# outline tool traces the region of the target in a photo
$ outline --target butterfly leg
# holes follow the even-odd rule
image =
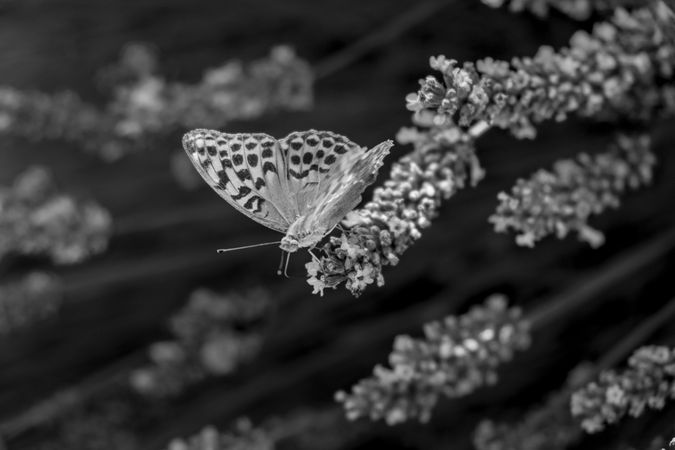
[[[279,275],[279,276],[283,274],[286,278],[289,278],[287,271],[290,259],[290,252],[287,252],[282,250],[280,263],[277,271],[277,275]],[[284,266],[284,257],[286,257],[285,264]],[[282,272],[282,268],[283,266],[283,270]]]
[[[285,265],[284,270],[284,275],[286,278],[290,278],[289,277],[287,273],[291,253],[289,252],[287,252],[287,256]]]
[[[284,257],[286,254],[286,253],[283,249],[281,252],[281,261],[279,261],[279,267],[277,270],[277,275],[281,275],[283,273],[281,270],[281,269],[284,265]]]
[[[311,251],[317,247],[313,246],[310,248],[308,248],[308,251],[312,257],[312,258],[317,264],[321,265],[321,263],[320,259]]]

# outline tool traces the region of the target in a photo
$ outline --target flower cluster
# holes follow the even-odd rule
[[[648,2],[644,0],[510,0],[508,3],[509,10],[516,13],[526,10],[541,18],[547,17],[551,9],[557,10],[576,20],[585,20],[589,18],[594,11],[607,12],[611,11],[619,7],[626,7],[626,8],[643,6]],[[482,0],[485,5],[495,8],[501,7],[507,0]]]
[[[354,295],[358,295],[370,284],[374,282],[379,286],[384,283],[382,267],[388,265],[396,265],[401,254],[421,236],[421,230],[430,226],[432,220],[437,216],[442,200],[448,199],[459,189],[470,183],[476,183],[483,175],[475,155],[473,141],[467,133],[449,137],[447,148],[442,149],[432,144],[404,157],[393,165],[389,180],[374,191],[373,200],[360,209],[349,213],[343,222],[347,230],[339,237],[332,237],[321,248],[322,258],[305,264],[309,274],[308,282],[314,289],[313,293],[323,293],[324,288],[334,288],[341,282],[346,282],[346,286]],[[399,141],[419,140],[415,129],[401,130],[398,137]]]
[[[10,253],[27,254],[47,254],[56,264],[67,264],[79,262],[91,255],[105,251],[111,230],[111,217],[107,212],[95,203],[84,201],[77,201],[71,197],[57,191],[50,173],[44,168],[34,167],[21,174],[10,188],[0,189],[0,258]]]
[[[456,62],[443,57],[431,58],[431,67],[443,73],[443,83],[431,75],[421,81],[421,90],[406,97],[416,128],[403,128],[399,134],[398,142],[414,144],[414,151],[394,164],[385,186],[375,190],[372,201],[347,216],[340,234],[331,238],[321,249],[321,257],[307,264],[308,282],[316,294],[344,282],[353,295],[358,295],[370,284],[383,284],[382,266],[396,264],[404,251],[421,236],[421,232],[437,214],[442,201],[449,198],[461,187],[480,180],[484,174],[475,155],[474,140],[492,126],[509,129],[517,138],[534,137],[536,132],[534,124],[549,119],[563,120],[573,111],[585,117],[615,119],[619,117],[644,120],[675,111],[675,86],[672,82],[675,65],[675,41],[669,40],[661,28],[669,18],[662,10],[640,9],[629,13],[619,8],[611,21],[596,25],[592,34],[581,32],[575,34],[569,47],[556,52],[543,46],[534,58],[516,58],[511,63],[487,59],[458,67]]]
[[[414,122],[421,127],[428,127],[433,134],[443,133],[446,128],[458,125],[464,128],[479,122],[486,122],[492,126],[507,129],[517,138],[532,138],[536,135],[535,123],[551,119],[562,121],[571,113],[601,119],[628,118],[636,120],[649,120],[658,115],[675,111],[675,86],[672,81],[675,70],[675,45],[663,31],[671,18],[660,9],[644,8],[629,13],[617,8],[611,20],[596,24],[591,34],[580,30],[571,38],[569,47],[554,51],[551,47],[542,46],[533,58],[514,58],[510,63],[489,58],[460,66],[454,61],[441,56],[431,58],[431,66],[442,73],[443,82],[431,75],[420,81],[420,91],[408,96],[408,108],[414,112]]]
[[[573,391],[584,381],[588,379],[593,369],[587,364],[583,364],[571,371],[564,387],[552,395],[541,405],[536,407],[527,413],[522,421],[515,424],[507,423],[499,423],[489,420],[482,420],[475,430],[473,439],[476,450],[563,450],[569,447],[580,439],[583,433],[578,424],[573,418],[569,409],[569,401]]]
[[[557,160],[552,171],[539,170],[528,179],[519,179],[510,194],[502,192],[499,196],[500,203],[494,215],[489,220],[494,224],[496,232],[505,232],[511,229],[519,232],[515,240],[519,245],[533,247],[536,242],[550,234],[562,238],[575,231],[581,240],[596,248],[604,243],[604,234],[588,225],[590,215],[598,214],[609,208],[617,208],[620,203],[620,195],[628,188],[635,189],[650,182],[656,159],[650,149],[650,140],[648,135],[618,135],[607,152],[593,155],[581,154],[574,160]]]
[[[62,294],[61,285],[58,279],[51,275],[40,272],[32,272],[17,281],[8,283],[0,286],[0,335],[10,333],[27,325],[49,317],[56,313],[61,306]]]
[[[241,295],[235,293],[219,294],[202,288],[192,293],[187,305],[171,318],[171,330],[176,340],[157,342],[150,347],[149,354],[152,364],[134,371],[131,377],[131,385],[137,391],[148,395],[161,396],[177,394],[186,386],[210,375],[225,375],[233,372],[242,364],[256,355],[262,343],[261,327],[269,307],[269,298],[266,292],[261,290],[254,290]]]
[[[291,48],[285,47],[274,48],[268,57],[245,65],[235,60],[206,71],[201,81],[194,85],[171,82],[153,72],[155,64],[151,55],[141,47],[131,46],[125,50],[118,68],[108,69],[104,78],[113,80],[113,97],[103,110],[87,103],[72,92],[52,94],[21,91],[8,87],[0,88],[0,133],[9,133],[35,139],[59,138],[77,142],[106,159],[115,159],[130,151],[147,146],[148,140],[159,135],[195,126],[216,128],[231,120],[256,117],[269,110],[282,109],[307,109],[312,103],[312,72],[307,63],[296,56]]]
[[[423,422],[429,421],[432,410],[441,395],[452,398],[468,395],[482,386],[494,384],[497,380],[496,370],[500,364],[511,359],[515,351],[527,349],[530,342],[529,327],[518,308],[508,308],[506,299],[500,295],[494,295],[486,300],[484,305],[474,307],[467,313],[458,317],[450,316],[439,322],[425,324],[423,340],[404,335],[398,336],[389,358],[390,368],[376,366],[372,377],[359,381],[350,392],[340,391],[336,394],[336,400],[342,403],[350,420],[365,417],[375,420],[384,419],[389,426],[415,418]]]
[[[230,430],[224,433],[220,433],[214,428],[209,426],[187,440],[179,439],[175,439],[169,443],[167,450],[275,450],[275,445],[274,440],[264,431],[254,427],[248,419],[239,419]]]
[[[661,346],[647,346],[638,349],[628,360],[628,368],[621,371],[610,370],[601,372],[597,380],[590,383],[573,394],[571,400],[571,413],[581,422],[581,426],[589,433],[601,432],[608,424],[614,424],[627,415],[638,418],[647,408],[662,409],[667,400],[675,399],[675,349]]]

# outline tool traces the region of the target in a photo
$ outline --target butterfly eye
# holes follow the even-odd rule
[[[299,247],[299,243],[297,238],[294,236],[290,236],[288,235],[281,239],[280,248],[283,250],[290,253],[297,251]]]

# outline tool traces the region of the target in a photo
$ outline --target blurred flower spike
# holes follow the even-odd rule
[[[79,201],[57,191],[50,173],[45,168],[33,167],[19,176],[10,188],[0,189],[0,259],[10,254],[39,255],[46,254],[55,264],[70,264],[79,262],[94,254],[98,254],[106,249],[111,230],[111,218],[107,211],[93,202]]]
[[[551,234],[563,238],[574,231],[580,239],[595,248],[604,243],[604,234],[588,225],[590,215],[598,214],[609,208],[617,208],[620,204],[620,195],[629,188],[635,189],[651,182],[656,159],[650,148],[650,138],[646,135],[618,135],[607,152],[593,155],[581,154],[574,160],[560,160],[555,165],[553,171],[539,170],[528,179],[520,179],[509,194],[503,192],[499,194],[500,203],[495,214],[489,218],[497,232],[505,232],[510,229],[517,231],[516,242],[522,246],[533,247],[537,241]]]
[[[236,371],[240,365],[255,357],[261,347],[263,337],[261,328],[269,311],[270,303],[269,295],[261,289],[252,290],[243,294],[231,293],[221,294],[205,289],[199,289],[192,293],[186,306],[172,317],[170,327],[176,339],[154,343],[148,351],[152,364],[136,370],[131,377],[131,385],[136,391],[153,396],[167,396],[179,394],[186,386],[197,382],[208,376],[226,375]]]
[[[376,366],[372,377],[360,381],[348,392],[342,391],[336,392],[336,400],[343,404],[348,420],[367,416],[372,420],[384,420],[389,426],[413,419],[426,422],[430,419],[432,411],[440,396],[455,398],[468,395],[480,387],[497,383],[497,369],[503,362],[510,360],[515,352],[527,349],[530,343],[529,327],[518,308],[508,308],[506,298],[500,295],[493,295],[482,305],[473,307],[469,312],[458,317],[450,316],[441,321],[428,323],[424,328],[425,338],[418,339],[403,335],[396,337],[393,351],[389,357],[390,368]]]
[[[234,119],[250,119],[275,110],[305,110],[312,106],[313,74],[308,64],[297,57],[292,49],[286,46],[274,47],[268,57],[245,64],[235,60],[206,71],[200,82],[193,85],[169,81],[156,73],[157,61],[153,51],[140,43],[125,47],[119,63],[104,70],[100,77],[100,84],[112,92],[112,100],[102,109],[88,103],[72,92],[49,94],[19,90],[9,87],[0,87],[0,132],[38,140],[45,139],[63,139],[77,143],[107,160],[114,160],[130,152],[145,148],[153,138],[188,128],[200,127],[217,128]]]

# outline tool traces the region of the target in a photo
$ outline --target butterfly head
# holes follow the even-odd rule
[[[283,237],[280,243],[280,248],[285,251],[291,253],[297,251],[300,246],[297,237],[286,235],[288,236]]]
[[[301,225],[304,225],[302,220],[298,220],[289,227],[286,236],[283,237],[280,243],[280,248],[285,251],[290,253],[296,251],[300,248],[312,247],[323,238],[327,231],[322,227],[318,227],[312,230],[308,230]]]

